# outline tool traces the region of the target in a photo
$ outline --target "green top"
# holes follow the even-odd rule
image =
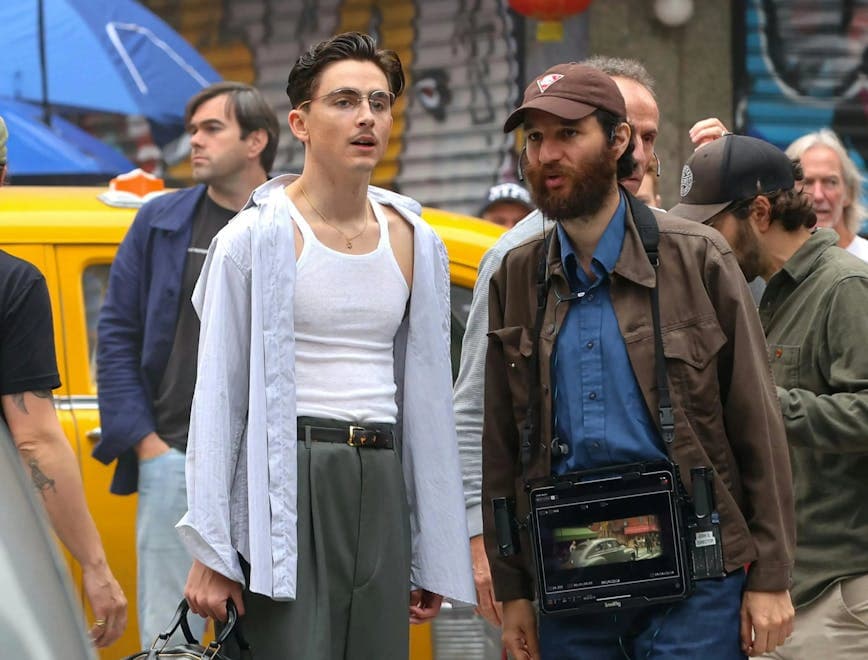
[[[824,589],[844,577],[868,573],[868,383],[868,264],[836,247],[837,233],[819,228],[770,280],[760,303],[760,316],[769,347],[770,360],[784,417],[793,473],[797,527],[797,544],[792,597],[796,606],[803,606],[819,596]]]

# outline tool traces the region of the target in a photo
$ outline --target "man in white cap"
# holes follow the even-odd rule
[[[519,184],[511,182],[497,183],[489,189],[485,202],[478,215],[483,219],[506,228],[511,229],[523,218],[535,209],[527,190]]]

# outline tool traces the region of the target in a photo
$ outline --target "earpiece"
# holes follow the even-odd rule
[[[616,136],[616,127],[612,127],[609,134],[608,138],[608,142],[611,144],[614,143]]]
[[[517,166],[517,178],[519,182],[525,182],[524,173],[522,165],[523,161],[526,157],[526,147],[523,147],[519,155]]]

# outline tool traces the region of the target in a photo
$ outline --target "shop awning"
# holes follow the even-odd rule
[[[562,528],[559,528],[554,531],[554,542],[572,541],[575,540],[579,541],[588,539],[597,538],[598,535],[592,530],[586,527],[566,527]]]

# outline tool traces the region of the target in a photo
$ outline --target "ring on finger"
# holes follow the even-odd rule
[[[105,618],[99,618],[94,621],[94,626],[99,627],[105,627],[107,622]]]

